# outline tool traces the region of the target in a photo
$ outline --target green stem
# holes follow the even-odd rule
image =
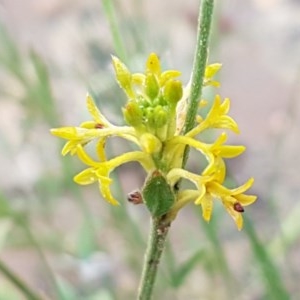
[[[0,272],[13,284],[19,289],[28,300],[42,300],[42,298],[40,297],[30,289],[28,285],[23,281],[14,273],[0,260]]]
[[[152,219],[150,232],[148,244],[146,254],[144,260],[144,265],[140,285],[139,287],[138,300],[150,300],[152,295],[154,285],[157,272],[158,266],[160,262],[160,258],[164,248],[170,224],[165,224],[164,220],[161,218],[159,219]]]
[[[193,66],[192,74],[191,89],[188,108],[183,132],[184,134],[191,130],[194,126],[195,122],[195,118],[198,110],[198,104],[201,98],[206,65],[208,56],[208,46],[212,20],[214,4],[214,0],[202,0],[200,5],[199,12],[197,34],[197,39],[195,52]],[[188,155],[188,151],[185,151],[183,162],[183,165],[185,165]]]
[[[47,275],[50,282],[54,289],[56,295],[58,299],[62,299],[64,298],[61,294],[59,286],[54,274],[49,264],[41,247],[33,235],[28,225],[26,224],[25,223],[23,228],[28,238],[28,239],[34,247]]]
[[[102,0],[104,11],[107,18],[109,22],[110,27],[113,39],[114,47],[115,50],[117,55],[123,62],[127,62],[127,56],[124,44],[121,35],[120,31],[118,27],[117,20],[115,14],[115,10],[114,5],[112,0]]]

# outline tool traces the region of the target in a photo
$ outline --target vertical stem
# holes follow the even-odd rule
[[[138,296],[137,300],[150,300],[151,298],[155,281],[158,267],[160,262],[160,258],[164,248],[166,239],[170,225],[171,224],[165,224],[163,218],[157,219],[153,218],[151,224],[149,239],[146,254],[144,260],[144,265],[141,279],[140,283]]]
[[[208,56],[208,46],[211,28],[213,14],[214,4],[214,0],[202,0],[199,10],[197,36],[196,46],[193,65],[192,74],[191,89],[188,108],[186,116],[185,124],[183,130],[184,135],[194,127],[195,119],[198,109],[198,104],[201,98],[204,78],[206,65]],[[182,166],[184,167],[187,161],[189,152],[189,147],[186,147],[183,158]]]
[[[22,292],[26,299],[31,300],[41,300],[43,299],[39,296],[29,288],[29,286],[15,274],[0,260],[0,272],[13,284]]]
[[[192,75],[191,90],[188,109],[184,129],[184,133],[186,133],[194,127],[195,118],[197,113],[198,107],[198,103],[200,99],[202,92],[203,82],[207,60],[208,54],[208,45],[213,13],[214,4],[214,0],[202,0],[199,11],[196,46],[193,65]]]
[[[113,39],[114,46],[117,56],[124,62],[128,61],[127,60],[127,56],[124,44],[122,40],[121,34],[118,26],[117,21],[115,14],[115,10],[114,5],[112,0],[102,0],[104,11],[109,22],[110,27]]]
[[[33,235],[28,225],[26,224],[25,223],[23,228],[29,240],[34,247],[46,273],[50,282],[54,289],[54,292],[58,299],[63,299],[58,283],[52,270],[48,263],[48,262],[41,247]]]

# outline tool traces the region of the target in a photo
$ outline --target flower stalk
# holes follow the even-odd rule
[[[146,252],[144,260],[144,265],[140,282],[138,294],[138,300],[146,300],[151,299],[152,294],[159,264],[160,263],[160,259],[164,249],[165,243],[169,229],[170,224],[166,224],[163,218],[152,218],[151,223],[148,243]]]
[[[191,130],[194,126],[195,119],[198,109],[198,104],[201,98],[205,72],[208,55],[208,49],[210,33],[212,21],[214,4],[214,0],[201,0],[202,4],[200,7],[198,20],[197,37],[196,47],[194,56],[194,60],[192,72],[191,87],[189,103],[186,120],[184,128],[184,134]]]

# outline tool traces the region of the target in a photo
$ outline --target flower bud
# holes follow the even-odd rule
[[[161,69],[160,62],[158,57],[155,53],[151,53],[148,58],[146,64],[146,72],[144,73],[152,73],[158,75],[161,73]]]
[[[125,121],[130,125],[134,127],[140,126],[143,120],[143,113],[141,109],[137,103],[133,101],[131,101],[127,103],[126,107],[122,109]]]
[[[125,64],[122,63],[117,57],[113,56],[112,55],[112,59],[115,72],[116,78],[121,88],[124,90],[128,97],[132,98],[134,95],[134,91],[133,93],[131,78],[132,76],[130,72],[127,68]]]
[[[167,101],[168,102],[174,105],[176,105],[180,99],[181,99],[183,94],[183,90],[181,81],[177,80],[173,80],[167,82],[164,89],[164,96]]]
[[[145,86],[145,92],[147,96],[149,96],[150,99],[155,99],[158,95],[159,91],[159,87],[158,82],[155,75],[152,73],[148,73],[146,77]]]
[[[168,115],[166,111],[163,107],[159,105],[154,108],[153,114],[154,120],[154,124],[155,128],[159,128],[163,126],[167,123]]]

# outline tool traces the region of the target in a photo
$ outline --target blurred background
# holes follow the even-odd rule
[[[64,0],[1,0],[0,5],[0,261],[0,300],[25,299],[3,272],[4,265],[21,278],[44,299],[75,300],[83,299],[92,300],[135,299],[148,233],[148,214],[142,206],[131,206],[126,200],[127,193],[142,186],[144,174],[135,163],[119,168],[114,179],[114,194],[123,204],[119,207],[111,207],[101,198],[96,185],[81,187],[76,185],[71,178],[85,167],[74,158],[60,156],[63,143],[49,134],[49,128],[78,124],[89,119],[85,104],[86,91],[91,93],[102,111],[116,124],[122,124],[121,109],[126,100],[114,80],[110,54],[121,57],[133,72],[143,71],[146,56],[152,51],[158,53],[164,68],[181,69],[183,82],[188,83],[192,65],[197,23],[198,1],[88,0],[84,1]],[[239,299],[244,300],[279,299],[300,299],[300,211],[299,192],[300,174],[299,144],[300,44],[300,0],[223,0],[216,3],[209,62],[221,62],[223,66],[220,73],[221,95],[232,100],[231,114],[240,125],[241,135],[230,135],[230,144],[246,144],[248,150],[240,157],[228,162],[230,176],[227,181],[241,184],[253,175],[255,182],[251,192],[258,195],[258,201],[246,210],[246,226],[240,233],[223,208],[216,205],[212,221],[208,224],[202,221],[200,208],[192,205],[184,209],[173,224],[157,282],[154,299]],[[129,150],[131,145],[114,138],[108,146],[112,155]],[[203,96],[211,100],[212,91],[208,90]],[[191,156],[190,166],[195,164],[197,157]]]

